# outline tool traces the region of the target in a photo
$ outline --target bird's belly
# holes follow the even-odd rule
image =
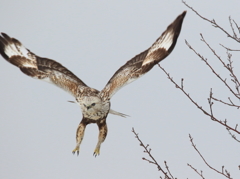
[[[93,113],[89,113],[85,112],[87,113],[83,113],[84,117],[89,119],[97,121],[97,120],[101,119],[105,116],[107,116],[105,114],[101,112]]]

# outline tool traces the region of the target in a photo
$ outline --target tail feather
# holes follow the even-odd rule
[[[119,112],[113,111],[115,110],[110,109],[109,113],[111,114],[120,116],[126,118],[126,117],[130,117],[130,116]]]

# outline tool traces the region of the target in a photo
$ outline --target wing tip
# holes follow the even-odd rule
[[[183,20],[187,12],[186,10],[176,17],[176,19],[170,24],[169,24],[167,28],[162,34],[150,48],[149,52],[147,55],[146,59],[143,61],[142,66],[146,72],[150,70],[156,63],[158,63],[165,58],[171,53],[175,46],[179,35],[181,31]],[[158,57],[157,59],[155,58]],[[147,65],[150,64],[152,65]]]
[[[184,19],[184,18],[186,15],[187,11],[186,10],[184,11],[179,15],[177,17],[175,21],[174,22],[177,20]]]
[[[165,32],[171,29],[175,32],[174,33],[173,42],[170,48],[166,50],[169,52],[167,53],[171,53],[171,52],[175,46],[179,35],[181,31],[182,26],[184,18],[185,18],[187,12],[186,10],[184,11],[178,16],[177,17],[167,28],[167,30]]]
[[[185,11],[182,11],[184,12],[180,15],[185,16],[187,12],[187,11],[186,9]]]
[[[168,26],[172,26],[170,25],[175,26],[176,23],[176,26],[180,26],[181,28],[184,17],[185,18],[187,11],[186,10],[184,11],[178,16],[177,17],[173,22],[173,23]]]
[[[2,37],[4,37],[6,39],[11,39],[6,33],[2,32],[1,33]]]
[[[1,32],[0,39],[0,53],[3,57],[3,59],[4,57],[7,61],[9,58],[5,52],[4,51],[6,45],[7,47],[8,41],[7,43],[7,39],[11,39],[10,38],[6,33]]]

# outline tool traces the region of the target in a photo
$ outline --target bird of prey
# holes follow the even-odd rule
[[[134,57],[116,71],[115,73],[107,83],[105,87],[100,91],[97,90],[88,86],[80,79],[69,70],[59,63],[50,59],[41,57],[36,55],[22,45],[22,43],[16,39],[9,37],[6,33],[1,33],[0,38],[0,53],[7,61],[16,66],[25,74],[31,77],[51,83],[63,89],[71,94],[75,98],[75,102],[80,106],[82,113],[82,119],[77,128],[76,135],[76,146],[72,152],[79,154],[80,145],[83,139],[85,129],[88,124],[95,123],[98,125],[99,131],[98,141],[93,154],[95,157],[100,154],[100,147],[106,138],[108,129],[107,128],[106,119],[109,113],[120,116],[126,117],[126,115],[115,111],[110,108],[110,99],[119,89],[142,76],[153,68],[153,66],[157,64],[170,54],[174,48],[181,30],[182,23],[187,11],[185,11],[177,17],[167,28],[162,34],[153,44],[151,47]]]

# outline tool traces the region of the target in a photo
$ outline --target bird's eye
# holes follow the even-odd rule
[[[95,106],[95,103],[92,103],[92,106]]]

